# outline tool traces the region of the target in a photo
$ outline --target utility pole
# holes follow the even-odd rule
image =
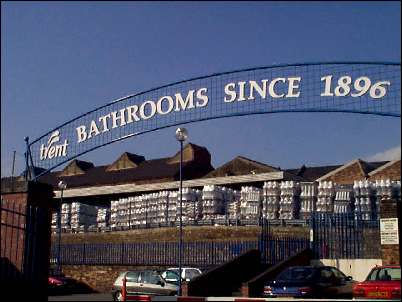
[[[15,161],[16,152],[14,149],[13,154],[12,168],[12,172],[11,176],[14,177]]]

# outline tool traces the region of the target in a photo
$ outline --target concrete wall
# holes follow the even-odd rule
[[[359,281],[364,281],[371,269],[376,265],[382,265],[382,259],[321,259],[318,261],[312,261],[312,264],[316,264],[318,263],[324,265],[333,266],[341,270],[344,274],[348,276],[352,276],[354,280]]]

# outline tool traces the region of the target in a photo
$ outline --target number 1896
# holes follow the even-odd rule
[[[371,81],[368,77],[364,76],[358,78],[354,81],[353,86],[354,90],[351,94],[351,88],[352,78],[349,76],[343,76],[338,79],[337,85],[333,91],[331,86],[332,84],[332,75],[328,75],[321,78],[321,79],[325,84],[324,91],[320,96],[347,96],[350,94],[351,97],[359,97],[364,95],[369,92],[370,97],[374,99],[378,99],[384,97],[387,92],[387,87],[391,83],[388,81],[381,81],[373,83]]]

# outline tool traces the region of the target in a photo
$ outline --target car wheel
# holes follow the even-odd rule
[[[114,297],[114,301],[122,301],[123,299],[122,300],[122,295],[120,291],[118,291],[114,294],[113,299]]]

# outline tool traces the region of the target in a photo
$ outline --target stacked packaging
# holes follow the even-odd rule
[[[240,201],[241,195],[239,191],[233,190],[231,195],[232,196],[228,195],[227,208],[227,215],[230,220],[236,220],[240,219]],[[231,196],[231,200],[230,198]]]
[[[77,202],[73,202],[71,205],[71,229],[75,230],[76,231],[86,231],[90,225],[95,225],[96,223],[97,208],[94,206],[92,206],[85,204]]]
[[[168,221],[168,216],[169,196],[169,191],[160,191],[159,193],[158,191],[157,202],[158,208],[157,219],[157,223],[167,223]]]
[[[300,203],[300,184],[293,181],[282,181],[280,186],[281,192],[280,206],[279,215],[279,219],[299,219]]]
[[[168,214],[167,218],[169,223],[175,222],[176,220],[177,212],[179,209],[177,206],[178,195],[178,191],[170,191],[168,197],[169,197],[168,204],[167,212]]]
[[[53,233],[56,233],[58,228],[58,214],[59,216],[58,212],[53,212],[52,214],[51,225],[51,229]]]
[[[353,188],[345,185],[346,186],[339,186],[336,190],[336,194],[334,204],[334,213],[352,213],[354,210],[354,199]]]
[[[256,221],[260,218],[261,210],[261,204],[263,195],[262,193],[262,189],[257,188],[249,186],[242,186],[241,190],[240,211],[242,219],[248,219]]]
[[[97,211],[97,227],[100,228],[105,228],[109,226],[110,218],[110,209],[105,207],[99,207]]]
[[[360,217],[364,220],[368,220],[375,219],[377,210],[376,209],[376,204],[375,191],[373,185],[367,180],[363,181],[354,181],[353,189],[355,198],[355,216],[356,218]]]
[[[310,218],[311,214],[312,213],[316,212],[316,206],[318,191],[317,184],[315,183],[303,183],[302,182],[301,187],[300,204],[301,202],[300,211],[300,218],[302,219],[306,219]]]
[[[185,222],[193,222],[199,219],[197,219],[200,212],[198,200],[198,195],[197,190],[189,188],[183,188],[182,191],[182,220]],[[177,199],[176,210],[177,208],[177,221],[179,221],[180,209],[180,194]]]
[[[316,211],[319,213],[332,213],[334,210],[334,205],[335,191],[334,184],[330,181],[322,181],[324,182],[319,182],[318,187],[318,196],[316,204]]]
[[[376,196],[375,200],[376,215],[378,219],[379,217],[380,205],[381,200],[393,198],[399,201],[401,200],[401,185],[400,181],[392,181],[389,179],[385,179],[387,180],[380,179],[382,180],[376,180],[375,182]]]
[[[278,219],[279,215],[280,201],[280,186],[278,182],[272,181],[268,181],[270,182],[265,182],[263,188],[263,198],[262,213],[262,217],[268,219]]]
[[[136,197],[131,197],[130,214],[130,225],[136,226],[141,224],[142,223],[141,219],[142,219],[143,204],[142,203],[142,196],[134,196]]]
[[[202,216],[204,220],[225,218],[224,216],[225,214],[224,209],[225,211],[225,206],[224,193],[222,187],[214,185],[207,185],[203,187],[202,196]]]
[[[71,204],[69,203],[63,203],[61,209],[61,228],[64,230],[70,229],[71,225]]]
[[[111,211],[110,218],[110,226],[113,228],[117,227],[118,221],[119,220],[118,213],[118,208],[119,200],[113,200],[112,199],[111,204],[110,213]]]

